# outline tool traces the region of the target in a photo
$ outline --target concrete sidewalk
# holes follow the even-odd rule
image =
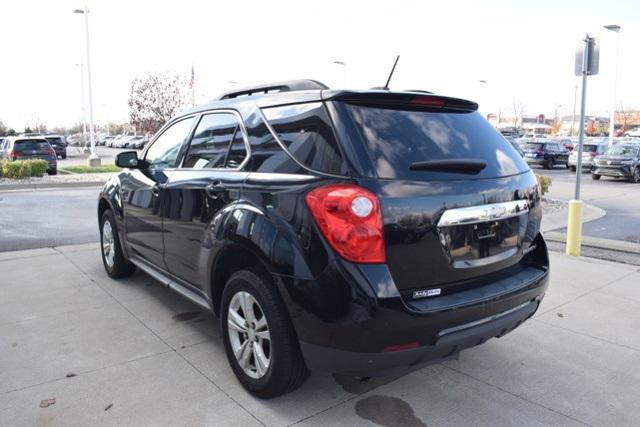
[[[143,274],[121,281],[110,280],[104,273],[97,244],[0,253],[0,425],[79,425],[334,425],[441,426],[478,425],[637,425],[640,415],[640,270],[630,266],[583,258],[574,259],[552,252],[552,279],[547,297],[536,316],[511,334],[463,353],[460,360],[432,366],[405,376],[361,382],[339,376],[312,374],[303,387],[292,394],[268,401],[254,399],[238,385],[227,363],[216,320]],[[56,403],[41,409],[41,401],[54,398]]]

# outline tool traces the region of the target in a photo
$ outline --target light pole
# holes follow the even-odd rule
[[[338,60],[331,62],[334,64],[341,65],[343,68],[343,87],[346,88],[347,86],[347,80],[346,63],[343,61],[336,61]]]
[[[613,31],[616,35],[616,55],[614,75],[614,80],[613,95],[612,106],[610,114],[609,137],[608,142],[610,146],[613,144],[613,140],[615,131],[615,116],[617,88],[617,81],[619,58],[619,34],[621,26],[613,24],[614,25],[605,25],[604,28],[610,31]]]
[[[86,143],[86,114],[85,105],[84,82],[84,76],[83,63],[81,62],[75,65],[79,67],[80,72],[81,90],[82,113],[82,131],[83,143],[87,144]]]
[[[94,124],[93,115],[92,92],[91,76],[90,53],[89,28],[89,23],[88,16],[89,10],[85,2],[84,9],[76,9],[72,12],[79,14],[83,14],[85,19],[85,33],[86,55],[87,79],[89,113],[90,155],[87,162],[89,166],[96,166],[100,165],[100,159],[97,154],[95,145]]]

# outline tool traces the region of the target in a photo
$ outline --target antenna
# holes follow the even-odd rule
[[[394,72],[400,56],[399,55],[397,56],[391,71],[387,81],[383,89],[386,90],[390,89],[388,88],[389,84]]]

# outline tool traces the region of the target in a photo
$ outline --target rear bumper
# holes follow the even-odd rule
[[[535,313],[546,291],[549,274],[547,249],[542,235],[535,239],[536,248],[525,256],[521,262],[483,280],[482,285],[432,298],[414,299],[397,290],[387,266],[383,264],[357,265],[338,262],[314,280],[305,281],[279,276],[279,285],[300,342],[301,349],[308,368],[315,371],[367,376],[376,376],[405,371],[456,356],[461,351],[510,332]]]
[[[582,162],[582,167],[585,168],[590,168],[593,166],[593,162],[590,158],[589,160],[583,159]],[[577,166],[577,159],[575,159],[569,158],[568,163],[569,166]]]
[[[442,332],[435,343],[408,350],[401,351],[374,353],[362,353],[345,351],[301,342],[301,348],[308,367],[312,370],[324,372],[335,372],[359,376],[377,376],[401,373],[456,357],[462,350],[476,346],[494,337],[501,337],[513,330],[534,314],[539,306],[540,298],[501,313]]]

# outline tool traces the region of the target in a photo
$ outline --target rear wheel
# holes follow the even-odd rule
[[[50,175],[57,175],[57,169],[54,169],[47,171],[47,174]]]
[[[602,177],[600,175],[592,173],[591,176],[593,180],[598,180]]]
[[[247,270],[242,270],[233,274],[227,283],[222,296],[221,317],[221,328],[227,357],[233,371],[244,388],[257,397],[270,398],[290,392],[300,386],[308,375],[288,314],[276,290],[261,274]]]
[[[108,275],[113,278],[121,278],[131,276],[135,271],[136,267],[125,258],[121,246],[116,226],[115,217],[111,210],[106,210],[102,216],[100,226],[101,250],[102,258],[105,269]]]
[[[554,161],[553,158],[549,158],[546,162],[545,160],[544,167],[546,169],[552,169],[554,165]]]

